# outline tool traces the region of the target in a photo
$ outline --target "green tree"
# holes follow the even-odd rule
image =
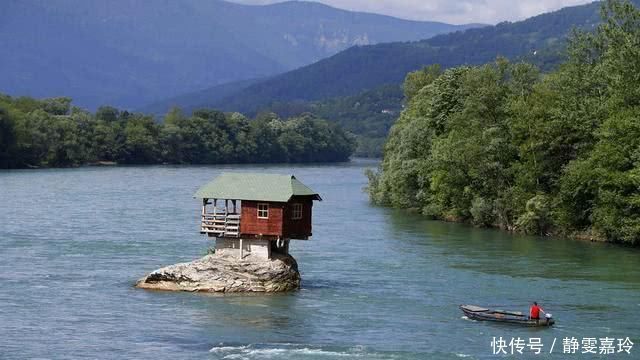
[[[66,115],[70,113],[72,99],[67,97],[60,97],[56,98],[52,98],[48,99],[42,101],[42,105],[41,108],[46,112],[52,115]]]
[[[560,196],[562,203],[561,215],[564,222],[580,230],[588,230],[592,227],[596,234],[610,240],[640,244],[640,108],[633,108],[614,115],[605,122],[598,134],[598,141],[593,152],[585,159],[574,162],[568,168],[566,174],[562,180]]]
[[[122,161],[126,163],[146,164],[151,163],[155,163],[159,158],[158,140],[159,130],[151,117],[140,115],[135,115],[128,120],[124,129],[124,134],[125,138],[123,156]]]
[[[96,119],[102,121],[106,123],[112,123],[118,121],[120,118],[121,114],[119,110],[113,107],[109,106],[100,106],[97,110],[95,115]]]
[[[430,84],[440,75],[442,71],[440,65],[436,64],[424,68],[417,71],[411,72],[406,76],[403,87],[406,101],[410,101],[426,86]]]
[[[4,108],[0,107],[0,168],[10,168],[16,166],[19,161],[16,157],[16,136],[14,126],[14,122],[7,111]]]

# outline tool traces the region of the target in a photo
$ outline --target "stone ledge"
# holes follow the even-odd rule
[[[269,260],[248,255],[241,260],[235,257],[218,254],[212,254],[191,262],[177,264],[165,267],[152,272],[138,281],[136,287],[146,289],[170,291],[209,292],[226,293],[259,292],[268,293],[292,291],[299,288],[301,280],[296,261],[291,255],[274,254]]]

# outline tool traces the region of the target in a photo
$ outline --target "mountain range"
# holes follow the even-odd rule
[[[316,63],[282,74],[249,82],[228,84],[203,90],[196,94],[189,94],[155,103],[141,109],[159,115],[165,114],[170,107],[177,106],[188,112],[198,108],[211,107],[227,111],[238,111],[250,115],[270,111],[285,117],[310,112],[338,124],[357,135],[358,143],[357,156],[380,156],[387,133],[403,108],[402,82],[407,73],[431,64],[440,64],[442,68],[464,65],[474,65],[486,63],[502,56],[514,61],[525,61],[535,64],[544,71],[552,70],[565,60],[567,40],[573,29],[592,30],[600,23],[600,1],[589,4],[565,8],[518,22],[505,22],[501,24],[440,35],[422,41],[389,43],[366,46],[355,46]],[[640,6],[640,0],[631,0],[635,6]]]
[[[354,46],[335,55],[312,64],[278,75],[234,86],[227,84],[225,88],[213,87],[199,92],[199,99],[193,94],[158,102],[143,109],[162,114],[171,106],[181,106],[188,110],[200,107],[213,107],[229,111],[238,111],[250,114],[276,106],[282,108],[282,103],[295,103],[314,102],[337,97],[352,96],[388,84],[400,84],[407,73],[431,64],[439,64],[444,68],[462,65],[483,64],[501,56],[514,60],[525,59],[544,68],[551,68],[561,61],[566,39],[573,28],[592,30],[600,21],[599,10],[601,5],[597,2],[584,5],[565,8],[517,22],[506,22],[495,25],[444,34],[420,41],[387,43]]]
[[[217,0],[154,0],[4,0],[0,14],[0,41],[6,54],[0,57],[0,92],[38,97],[67,96],[74,98],[74,104],[91,109],[104,104],[128,108],[139,107],[154,101],[230,82],[267,77],[309,64],[353,46],[398,41],[408,41],[429,38],[435,35],[468,28],[475,25],[452,25],[436,22],[409,21],[386,16],[341,10],[317,3],[293,1],[261,6],[251,6]]]

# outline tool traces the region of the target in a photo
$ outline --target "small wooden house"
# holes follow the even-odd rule
[[[273,252],[288,254],[289,239],[307,240],[312,234],[312,209],[314,200],[322,200],[319,195],[291,175],[236,173],[224,173],[198,190],[194,197],[202,199],[201,226],[201,233],[216,238],[216,252],[233,253],[240,257],[250,254],[257,257],[270,258]]]

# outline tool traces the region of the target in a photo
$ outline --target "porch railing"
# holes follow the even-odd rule
[[[240,236],[240,224],[241,216],[237,213],[228,213],[223,212],[219,213],[207,213],[202,215],[201,228],[201,233],[211,235],[217,237],[234,237],[236,238]]]

